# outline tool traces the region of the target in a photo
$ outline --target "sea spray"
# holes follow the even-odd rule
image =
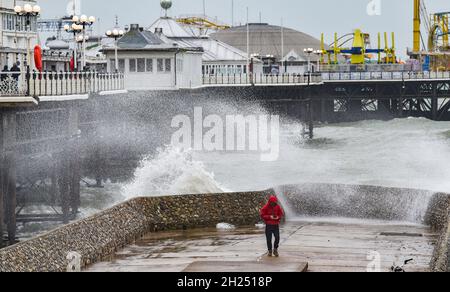
[[[222,193],[224,190],[215,179],[213,173],[207,171],[203,163],[193,159],[192,151],[188,150],[182,150],[168,146],[168,147],[158,150],[156,155],[152,156],[148,156],[143,159],[140,165],[135,171],[133,181],[123,187],[122,193],[124,197],[129,198],[140,196],[149,196],[172,195],[210,193]]]
[[[280,187],[276,187],[274,188],[275,194],[280,202],[286,217],[286,221],[287,219],[288,221],[296,217],[297,215],[295,211],[293,209],[291,203],[286,196],[284,190],[284,188]]]

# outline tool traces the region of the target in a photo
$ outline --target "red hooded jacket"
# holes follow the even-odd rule
[[[273,196],[269,198],[269,202],[262,208],[260,213],[261,217],[267,225],[279,225],[284,215],[284,213],[281,207],[278,203],[278,201],[277,197]],[[274,207],[271,206],[271,203],[275,203],[278,204]],[[277,217],[277,219],[272,219],[272,215],[273,216]]]

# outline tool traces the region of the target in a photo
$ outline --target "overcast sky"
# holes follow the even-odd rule
[[[250,22],[259,22],[261,14],[262,21],[279,25],[283,18],[284,25],[307,33],[319,38],[321,33],[325,33],[327,42],[332,42],[334,32],[338,32],[339,36],[352,31],[356,28],[360,28],[372,34],[372,44],[376,48],[376,33],[386,31],[396,33],[397,45],[400,55],[405,56],[407,47],[412,47],[412,34],[413,0],[315,0],[311,1],[301,0],[234,0],[235,12],[235,24],[246,23],[246,8],[249,7]],[[90,15],[94,15],[100,19],[100,24],[95,28],[100,32],[113,27],[115,15],[119,16],[121,26],[132,23],[138,23],[144,26],[149,26],[155,19],[163,14],[159,4],[160,0],[82,0],[82,13]],[[205,0],[207,14],[231,24],[232,12],[232,0]],[[173,7],[170,11],[170,15],[199,14],[203,12],[203,0],[173,0]],[[38,0],[43,10],[43,18],[50,18],[63,16],[66,10],[66,6],[69,0]],[[450,11],[450,0],[425,0],[429,12]],[[367,11],[367,4],[372,1],[381,1],[381,16],[368,16]]]

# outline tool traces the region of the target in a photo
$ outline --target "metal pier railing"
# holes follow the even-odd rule
[[[32,96],[36,97],[45,96],[53,96],[74,95],[96,93],[106,91],[125,90],[124,74],[120,73],[79,72],[4,72],[0,74],[0,96],[6,96],[10,97],[21,96]]]
[[[203,77],[203,85],[227,85],[231,86],[236,85],[286,85],[293,84],[291,85],[299,84],[297,85],[316,83],[320,83],[322,80],[321,76],[317,74],[249,74],[204,74]]]
[[[387,81],[391,80],[395,81],[408,80],[446,80],[450,79],[450,72],[417,72],[411,71],[407,72],[404,71],[400,72],[344,72],[322,73],[322,81],[370,81],[383,80]]]

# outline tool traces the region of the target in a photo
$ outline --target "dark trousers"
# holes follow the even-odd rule
[[[266,230],[267,246],[269,251],[271,251],[273,250],[272,241],[272,236],[276,237],[275,238],[274,248],[277,249],[279,248],[280,238],[280,232],[279,225],[268,225],[266,226]]]

